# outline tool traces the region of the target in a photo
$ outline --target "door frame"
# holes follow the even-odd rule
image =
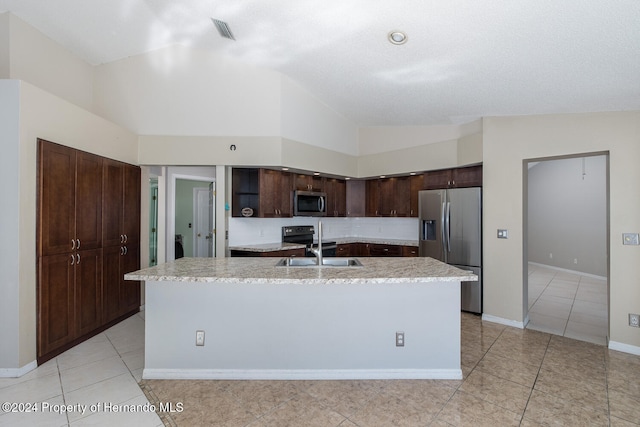
[[[610,151],[599,151],[598,152],[576,153],[566,155],[535,158],[527,159],[523,159],[523,177],[522,181],[523,185],[523,208],[522,212],[523,218],[522,242],[523,246],[522,254],[523,282],[522,304],[523,316],[523,328],[526,328],[529,322],[528,289],[528,219],[528,209],[529,165],[536,162],[580,158],[587,157],[604,156],[606,165],[605,170],[606,175],[605,179],[606,191],[605,201],[606,205],[606,234],[607,302],[608,323],[606,340],[609,342],[611,326],[610,289],[611,278],[610,257]]]
[[[193,223],[193,251],[194,257],[198,257],[198,250],[197,233],[198,229],[197,226],[199,217],[198,194],[206,191],[207,197],[206,206],[211,208],[212,212],[208,212],[207,220],[212,219],[208,232],[211,233],[211,238],[213,245],[213,252],[211,257],[216,257],[215,232],[214,234],[216,220],[215,215],[215,193],[216,183],[214,181],[209,183],[214,187],[211,190],[209,186],[205,187],[195,187],[193,190],[193,210],[194,214]],[[212,190],[214,193],[213,198],[214,202],[212,207],[210,203],[209,196]]]
[[[181,179],[206,182],[207,183],[216,182],[216,166],[206,167],[170,167],[167,167],[167,187],[166,191],[167,197],[165,230],[166,228],[165,243],[165,262],[171,261],[175,260],[175,198],[176,180]]]

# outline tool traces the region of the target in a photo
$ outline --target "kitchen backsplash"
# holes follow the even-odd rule
[[[418,240],[418,218],[372,218],[368,217],[346,218],[322,218],[324,240],[348,237],[358,237],[409,240]],[[310,217],[276,218],[239,218],[231,217],[229,221],[229,246],[251,245],[281,242],[281,230],[283,226],[296,225],[313,225],[317,228],[318,218]]]

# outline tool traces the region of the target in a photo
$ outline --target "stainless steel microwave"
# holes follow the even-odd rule
[[[293,194],[293,200],[294,216],[326,216],[327,212],[326,199],[326,193],[322,192],[304,191],[296,190]]]

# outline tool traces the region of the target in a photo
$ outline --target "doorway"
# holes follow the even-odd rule
[[[525,249],[525,292],[528,323],[527,328],[604,345],[608,343],[608,203],[608,153],[596,153],[556,158],[535,159],[525,162]]]
[[[204,181],[180,178],[175,180],[175,215],[174,219],[175,241],[174,247],[176,259],[183,257],[213,257],[215,254],[213,242],[214,230],[213,206],[214,198],[214,183],[210,181]]]

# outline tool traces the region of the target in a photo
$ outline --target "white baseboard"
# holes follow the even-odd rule
[[[37,368],[37,361],[34,360],[28,364],[20,368],[0,368],[0,378],[18,378],[33,370]]]
[[[603,280],[607,280],[607,277],[605,277],[593,274],[577,271],[548,265],[540,263],[532,262],[528,262],[528,264],[532,265],[546,268],[558,271],[560,271],[577,275]]]
[[[525,325],[525,322],[506,319],[482,313],[482,320],[500,324],[517,328],[524,329]]]
[[[228,380],[346,380],[403,379],[453,379],[458,380],[463,378],[461,369],[384,369],[362,370],[357,369],[351,370],[316,370],[312,369],[292,370],[279,370],[275,369],[259,370],[215,369],[145,369],[143,371],[143,379],[205,379]]]
[[[636,355],[640,355],[640,347],[622,343],[613,341],[609,341],[609,346],[608,344],[609,349]]]

